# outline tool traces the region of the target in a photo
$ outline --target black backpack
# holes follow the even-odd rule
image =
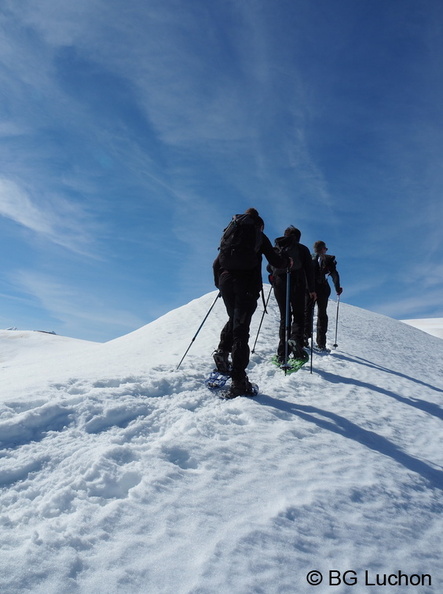
[[[284,247],[279,246],[278,253],[281,255],[285,255],[293,259],[293,264],[289,271],[294,272],[302,269],[303,264],[300,252],[300,244],[297,242],[289,244]],[[284,269],[274,269],[273,273],[280,276],[281,275],[286,274],[287,270],[286,268]]]
[[[233,216],[232,220],[228,226],[224,231],[219,248],[219,262],[221,267],[227,270],[251,270],[257,266],[260,261],[258,256],[262,243],[262,231],[258,223],[257,219],[249,214],[238,214]]]
[[[302,268],[302,262],[300,254],[300,243],[296,243],[283,250],[283,253],[292,258],[293,264],[291,268],[291,272],[299,270]]]

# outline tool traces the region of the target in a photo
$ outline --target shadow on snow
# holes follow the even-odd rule
[[[409,470],[419,474],[436,488],[443,489],[443,471],[434,468],[422,461],[404,452],[386,438],[374,432],[362,428],[345,418],[332,412],[323,410],[312,406],[297,404],[276,399],[263,394],[260,398],[260,404],[298,416],[308,422],[314,423],[320,428],[331,431],[348,439],[358,442],[372,450],[380,453],[391,458]]]

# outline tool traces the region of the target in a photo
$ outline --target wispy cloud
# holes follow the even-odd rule
[[[32,231],[40,237],[74,252],[85,255],[93,255],[92,248],[94,241],[92,230],[88,230],[88,224],[92,226],[87,215],[81,206],[77,205],[62,198],[48,198],[39,202],[32,199],[30,194],[23,189],[16,182],[0,177],[0,215],[7,218]]]
[[[142,133],[148,123],[162,145],[174,151],[172,175],[180,174],[180,161],[189,172],[189,164],[181,160],[180,151],[192,157],[195,185],[201,184],[201,166],[213,173],[228,180],[238,192],[248,193],[254,190],[247,181],[253,175],[269,184],[281,168],[291,172],[290,180],[282,181],[281,194],[285,209],[292,199],[292,188],[295,183],[300,193],[318,204],[332,206],[325,179],[307,145],[303,131],[310,103],[294,63],[282,64],[275,70],[274,43],[269,33],[267,13],[261,8],[256,13],[226,4],[214,6],[214,12],[188,5],[185,11],[180,3],[138,2],[122,10],[99,0],[61,7],[44,0],[36,4],[29,4],[19,13],[24,22],[38,33],[42,41],[40,48],[46,64],[43,90],[62,100],[57,103],[70,114],[79,116],[79,103],[67,93],[61,95],[55,71],[49,67],[51,59],[57,66],[57,57],[64,48],[74,48],[80,60],[96,65],[93,75],[101,74],[99,68],[119,78],[121,84],[130,85],[132,96],[128,98],[132,111],[144,114],[145,126],[139,117],[138,128]],[[96,134],[103,134],[85,110],[82,114]],[[275,132],[283,123],[289,132],[276,142]],[[238,21],[227,36],[222,25]],[[74,83],[80,88],[91,81],[80,79]],[[107,97],[103,90],[101,105],[107,110]],[[66,76],[72,75],[72,65],[66,64]],[[113,119],[114,132],[118,132],[118,116]],[[279,86],[280,94],[276,102],[275,84]],[[82,102],[85,108],[89,97],[85,95]]]
[[[441,314],[441,305],[443,301],[443,292],[441,288],[438,290],[432,291],[419,296],[415,295],[411,295],[403,298],[401,297],[397,299],[391,298],[384,302],[380,302],[370,309],[398,319],[416,318],[420,311],[428,311],[427,317],[434,317]]]
[[[118,336],[123,333],[140,327],[144,324],[143,320],[130,312],[114,308],[108,305],[106,301],[89,293],[85,292],[83,288],[73,284],[64,283],[49,275],[31,271],[22,270],[14,274],[14,282],[25,293],[33,299],[37,300],[54,320],[63,327],[63,332],[71,336],[101,334],[107,338],[113,334]],[[105,329],[101,333],[100,328]]]
[[[443,287],[442,283],[443,273],[443,264],[439,262],[426,261],[422,257],[422,261],[418,263],[415,259],[401,265],[398,269],[392,270],[389,277],[385,271],[379,275],[383,283],[382,290],[378,290],[379,296],[375,293],[371,299],[370,292],[368,298],[371,302],[370,309],[398,319],[403,319],[420,317],[420,312],[427,311],[426,317],[441,316],[443,299]],[[358,282],[358,288],[366,289]]]

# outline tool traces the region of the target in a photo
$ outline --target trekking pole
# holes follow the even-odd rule
[[[282,366],[285,371],[285,376],[288,368],[289,348],[289,343],[291,326],[290,311],[290,270],[288,266],[286,277],[286,300],[285,323],[285,356],[284,365]]]
[[[264,308],[261,319],[258,329],[254,344],[253,346],[252,353],[253,355],[255,352],[255,348],[261,328],[263,322],[264,316],[267,312],[267,308],[273,287],[272,285],[271,285],[266,301],[266,303],[264,303]]]
[[[199,327],[196,333],[192,339],[190,344],[189,345],[182,358],[177,366],[176,370],[178,370],[180,366],[187,354],[196,338],[204,324],[210,313],[215,305],[216,302],[219,297],[221,297],[221,293],[219,292],[207,313]]]
[[[335,337],[335,341],[333,345],[334,348],[337,348],[338,344],[337,343],[338,323],[339,313],[340,295],[337,295],[337,303],[336,318]]]

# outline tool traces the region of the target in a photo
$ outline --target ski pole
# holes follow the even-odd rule
[[[273,287],[272,284],[266,300],[266,303],[264,303],[264,308],[261,319],[258,329],[254,344],[253,346],[252,353],[253,355],[255,352],[255,348],[258,338],[261,328],[263,322],[264,316],[267,312],[267,308]]]
[[[216,302],[219,297],[221,297],[221,293],[219,292],[207,313],[199,327],[196,333],[192,339],[190,344],[189,345],[182,358],[177,366],[176,370],[178,370],[180,366],[187,354],[196,338],[204,324],[210,313],[215,305]]]
[[[334,348],[337,348],[338,344],[337,343],[338,325],[339,312],[340,296],[341,295],[337,295],[337,303],[336,318],[335,337],[335,341],[333,345]]]

